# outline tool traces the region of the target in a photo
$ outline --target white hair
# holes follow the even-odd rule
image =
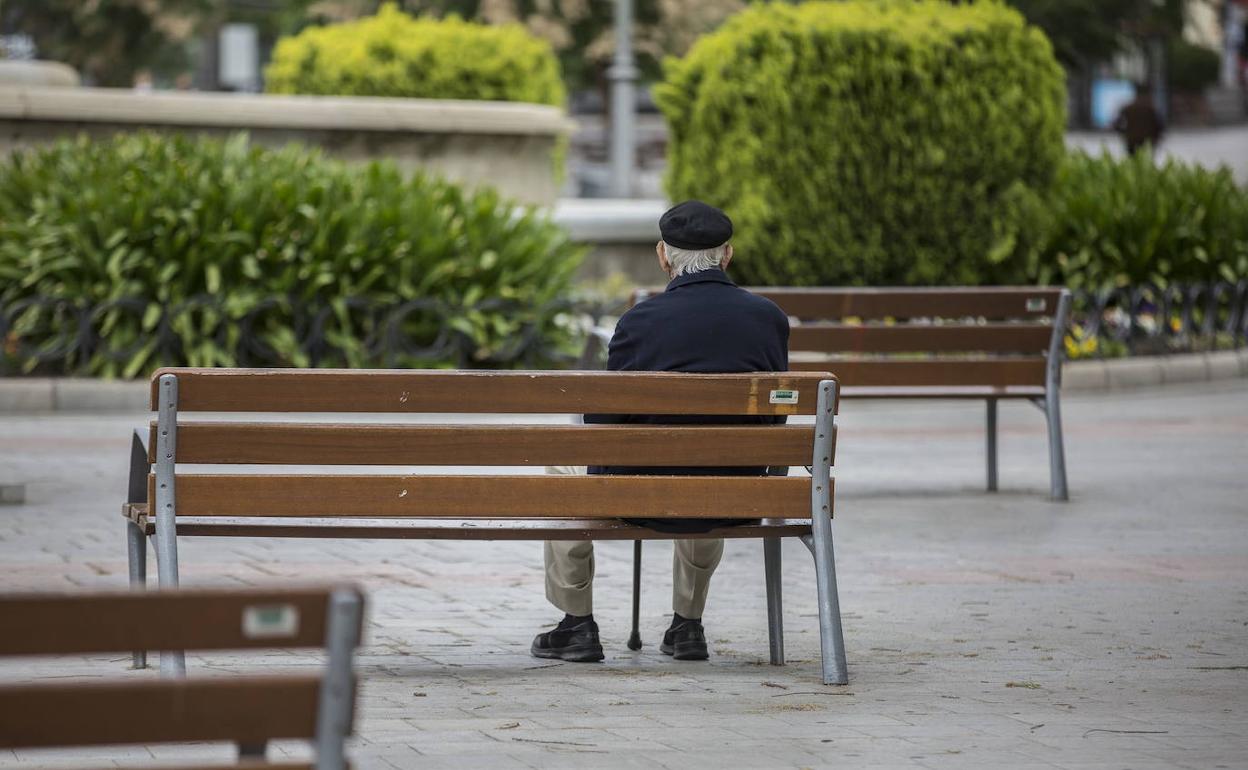
[[[727,242],[714,248],[695,250],[683,249],[664,242],[666,255],[671,267],[673,278],[684,275],[719,267],[727,253]]]

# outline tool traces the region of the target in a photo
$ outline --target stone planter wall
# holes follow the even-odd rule
[[[0,84],[0,153],[84,134],[95,138],[137,129],[221,136],[245,130],[256,143],[273,147],[294,141],[323,148],[329,155],[355,163],[389,158],[406,170],[423,169],[469,185],[490,184],[509,196],[531,204],[553,205],[558,190],[553,154],[560,139],[571,131],[573,124],[560,109],[542,105],[502,102],[170,92],[140,93],[122,89],[63,88]]]

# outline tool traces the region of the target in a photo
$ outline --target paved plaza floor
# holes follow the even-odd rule
[[[352,755],[360,768],[788,767],[1003,768],[1248,768],[1248,382],[1070,397],[1065,402],[1072,502],[1049,503],[1043,420],[1030,404],[1002,405],[1001,493],[983,493],[983,404],[847,402],[841,418],[835,533],[851,682],[840,689],[819,684],[813,567],[800,543],[785,543],[788,666],[768,666],[761,544],[730,541],[705,616],[713,653],[709,663],[676,663],[656,652],[670,594],[670,544],[646,546],[642,652],[626,650],[631,547],[625,542],[599,545],[597,612],[609,655],[601,665],[562,664],[528,657],[530,637],[559,616],[543,599],[540,543],[186,539],[179,545],[184,585],[233,586],[347,580],[366,586],[371,607],[360,664],[362,691]],[[7,590],[122,588],[127,574],[120,506],[130,429],[144,424],[147,415],[0,416],[0,480],[28,483],[27,504],[0,507],[0,584]],[[176,746],[0,753],[0,768],[230,758],[227,747]],[[127,657],[0,662],[0,680],[156,676],[154,671],[127,671]],[[191,674],[228,676],[259,671],[313,671],[318,658],[294,653],[188,655]],[[270,756],[306,756],[303,745],[282,743]]]

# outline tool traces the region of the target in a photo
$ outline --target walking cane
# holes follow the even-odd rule
[[[639,614],[640,604],[639,600],[640,590],[640,580],[642,545],[642,540],[634,540],[633,577],[632,629],[627,645],[630,650],[636,651],[641,649],[642,644],[639,632]]]

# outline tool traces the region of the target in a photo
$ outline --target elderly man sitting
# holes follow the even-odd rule
[[[737,287],[725,274],[732,257],[732,222],[722,211],[699,201],[688,201],[672,208],[660,218],[661,239],[656,248],[660,268],[671,279],[663,293],[633,307],[620,318],[609,346],[608,369],[615,371],[658,371],[703,373],[786,371],[789,324],[783,312],[772,302]],[[592,610],[593,544],[588,541],[549,541],[545,543],[546,596],[565,616],[554,630],[537,635],[531,647],[533,656],[579,662],[601,661],[604,656]],[[679,660],[706,660],[708,653],[702,617],[711,578],[724,552],[722,538],[679,539],[674,542],[673,587],[673,619],[659,650]],[[784,417],[586,415],[586,423],[707,424],[775,423]],[[767,469],[759,467],[589,467],[587,473],[663,475],[764,475]],[[728,520],[631,520],[636,523],[672,533],[704,532],[740,521]],[[547,469],[555,473],[586,473],[584,467],[562,466]]]

